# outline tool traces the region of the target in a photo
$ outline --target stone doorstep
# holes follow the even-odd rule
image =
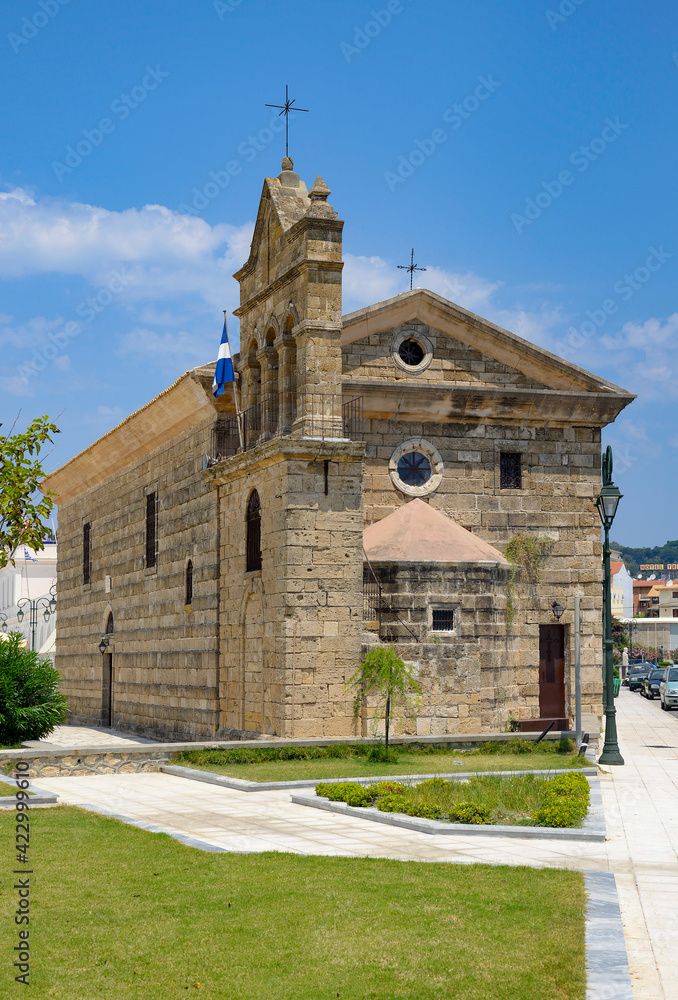
[[[258,782],[226,776],[177,765],[162,765],[159,771],[172,775],[245,792],[251,792],[313,787],[322,779],[300,779],[289,781],[267,782]],[[574,769],[541,769],[543,770],[476,772],[464,772],[387,776],[376,775],[368,777],[338,778],[327,778],[324,783],[340,783],[348,781],[360,784],[368,784],[377,781],[405,781],[414,779],[421,781],[439,777],[449,780],[462,781],[479,774],[509,775],[526,774],[533,774],[537,776],[551,776],[568,772]],[[596,767],[576,769],[588,777],[596,776],[598,772]]]
[[[604,842],[606,838],[606,826],[598,778],[588,777],[591,790],[591,802],[586,820],[582,828],[546,828],[521,826],[483,825],[448,823],[417,817],[411,817],[393,813],[384,813],[372,807],[351,807],[342,802],[334,802],[320,798],[292,794],[291,801],[296,804],[390,825],[402,827],[421,833],[432,834],[463,835],[536,839]]]

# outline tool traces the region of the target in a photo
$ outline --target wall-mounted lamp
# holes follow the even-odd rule
[[[552,614],[553,614],[557,622],[559,622],[565,610],[565,608],[556,601],[554,601],[551,607]]]
[[[101,641],[98,647],[101,654],[104,654],[108,648],[110,641],[110,636],[103,636]]]

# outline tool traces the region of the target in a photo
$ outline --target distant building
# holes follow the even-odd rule
[[[611,561],[611,567],[612,583],[611,587],[612,601],[612,615],[617,618],[630,617],[634,614],[634,582],[623,561]]]
[[[46,622],[42,609],[37,613],[35,625],[35,636],[32,635],[30,611],[26,606],[21,622],[18,617],[19,602],[26,598],[33,602],[43,597],[50,598],[50,588],[56,584],[57,568],[57,544],[55,540],[46,541],[44,549],[36,551],[23,545],[16,549],[13,556],[15,565],[8,564],[0,570],[0,628],[4,633],[19,632],[23,634],[27,641],[28,648],[32,648],[32,642],[34,637],[36,650],[41,650],[49,641],[56,627],[56,617],[52,614]],[[55,657],[52,651],[51,658]],[[43,655],[51,655],[47,652]]]

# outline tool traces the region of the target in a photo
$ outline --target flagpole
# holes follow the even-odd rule
[[[241,452],[244,451],[244,446],[242,429],[240,408],[239,404],[237,387],[236,382],[236,374],[234,368],[233,390],[239,438]],[[227,310],[223,309],[225,327],[227,325]]]

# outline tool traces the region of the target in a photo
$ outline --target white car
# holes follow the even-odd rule
[[[678,705],[678,665],[672,665],[666,669],[664,678],[660,684],[660,700],[662,710],[669,710]]]

